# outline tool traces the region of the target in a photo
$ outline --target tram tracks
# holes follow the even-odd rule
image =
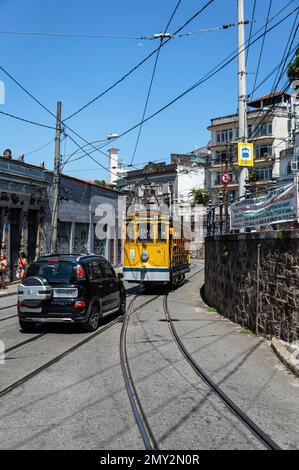
[[[174,325],[168,305],[168,294],[165,294],[163,301],[163,310],[172,336],[178,348],[189,364],[195,372],[207,385],[222,401],[225,405],[250,431],[268,450],[281,450],[280,446],[272,440],[270,436],[263,431],[230,397],[218,386],[208,374],[196,361],[184,345]]]
[[[232,414],[237,417],[242,424],[269,450],[281,450],[280,446],[251,419],[213,380],[208,374],[196,361],[186,348],[177,332],[172,319],[168,304],[168,292],[163,297],[163,309],[170,331],[175,342],[184,357],[195,372],[225,405]],[[127,313],[123,320],[120,342],[121,365],[125,384],[134,416],[145,446],[146,450],[158,450],[159,446],[144,411],[136,389],[130,368],[127,350],[127,332],[130,318],[132,314],[146,305],[146,303],[135,309],[133,307],[138,296],[136,295],[131,302]],[[194,277],[204,270],[204,266],[186,279],[188,280]],[[162,295],[158,295],[148,302],[154,301]]]
[[[77,343],[63,352],[59,354],[50,360],[15,382],[1,390],[0,391],[0,398],[4,397],[10,393],[14,390],[20,387],[44,371],[60,361],[101,334],[109,329],[117,323],[121,322],[123,317],[118,317]],[[48,336],[48,333],[41,333],[7,349],[5,352],[5,354],[15,350],[19,348],[24,345],[31,343],[43,337]],[[137,307],[131,313],[137,311],[150,302],[155,299],[150,299],[145,302],[141,305]]]
[[[138,296],[137,294],[130,303],[127,314],[124,316],[120,339],[120,355],[122,372],[131,407],[138,427],[146,449],[149,450],[158,450],[158,445],[150,426],[138,395],[130,369],[127,351],[127,331],[130,318],[132,314],[143,307],[147,304],[157,299],[159,295],[155,297],[136,309],[132,309]]]
[[[56,356],[52,359],[23,377],[12,384],[5,388],[0,391],[0,398],[4,397],[10,393],[14,390],[20,387],[38,375],[42,372],[60,361],[66,357],[104,332],[120,321],[120,317],[118,317],[109,323],[87,337],[77,343],[68,349]]]
[[[127,350],[127,332],[130,319],[132,314],[143,308],[149,303],[161,297],[161,295],[157,295],[151,299],[134,309],[134,305],[141,292],[131,300],[126,314],[123,319],[123,323],[120,338],[120,356],[122,372],[128,396],[135,420],[146,449],[149,450],[159,450],[158,442],[155,437],[141,403],[130,368]],[[185,282],[192,277],[200,273],[204,268],[201,268],[190,276],[188,278]]]

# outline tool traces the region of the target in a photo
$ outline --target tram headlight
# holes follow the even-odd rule
[[[147,251],[143,251],[140,256],[141,256],[141,260],[144,262],[148,261],[149,257],[149,253]]]

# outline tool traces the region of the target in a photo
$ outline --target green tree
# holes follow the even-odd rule
[[[294,61],[289,63],[287,75],[291,82],[297,80],[299,80],[299,46],[296,51],[296,56]]]
[[[207,204],[209,200],[209,194],[207,190],[202,188],[194,188],[190,191],[189,196],[192,200],[192,205],[200,204],[207,205]]]
[[[258,179],[258,175],[257,171],[253,170],[250,170],[252,171],[249,171],[249,180],[250,182],[254,182],[258,181],[259,177]]]

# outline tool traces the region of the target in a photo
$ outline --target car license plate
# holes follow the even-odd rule
[[[42,308],[36,308],[30,307],[20,306],[20,312],[23,313],[30,313],[34,314],[36,313],[40,313],[42,312]]]
[[[78,289],[74,288],[55,288],[57,289],[53,289],[53,297],[56,298],[73,298],[78,297]]]

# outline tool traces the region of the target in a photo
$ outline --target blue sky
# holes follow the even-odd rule
[[[103,39],[89,39],[19,36],[0,34],[1,48],[0,65],[6,69],[47,107],[55,113],[57,99],[62,101],[63,118],[67,116],[106,88],[158,46],[158,42]],[[62,1],[54,0],[0,0],[0,31],[25,31],[128,36],[147,36],[163,31],[178,0],[109,0]],[[135,159],[136,163],[169,158],[171,153],[187,152],[208,142],[209,134],[207,127],[212,117],[235,112],[237,107],[237,65],[236,60],[220,73],[143,126],[140,142]],[[162,48],[147,113],[151,114],[190,86],[236,48],[237,32],[235,27],[173,40]],[[105,138],[109,133],[121,133],[141,119],[154,60],[154,57],[121,84],[67,123],[88,141]],[[54,139],[54,131],[33,126],[0,115],[0,151],[10,147],[16,157],[22,153],[26,154]],[[1,71],[0,79],[4,81],[6,94],[5,104],[0,106],[0,110],[49,125],[55,125],[54,119],[12,83]],[[202,14],[186,27],[184,31],[193,31],[236,22],[236,0],[215,0]],[[258,83],[280,60],[294,20],[294,14],[266,37]],[[108,179],[108,174],[87,157],[65,167],[65,172],[82,179]],[[182,0],[169,29],[172,33],[207,2],[206,0]],[[130,162],[136,140],[137,130],[114,143],[121,150],[120,155],[123,161]],[[44,160],[48,168],[53,168],[54,142],[42,150],[25,157],[27,162],[37,164]],[[248,92],[253,84],[261,40],[250,49],[248,64]],[[255,31],[265,23],[269,0],[257,0]],[[289,0],[273,0],[270,17],[287,4]],[[245,18],[250,19],[254,0],[245,0]],[[60,149],[68,155],[76,148],[68,139]],[[260,88],[258,95],[267,94],[272,85],[273,77]],[[94,157],[107,167],[107,157],[95,152]],[[280,18],[299,4],[295,0]],[[248,37],[249,26],[245,26]]]

